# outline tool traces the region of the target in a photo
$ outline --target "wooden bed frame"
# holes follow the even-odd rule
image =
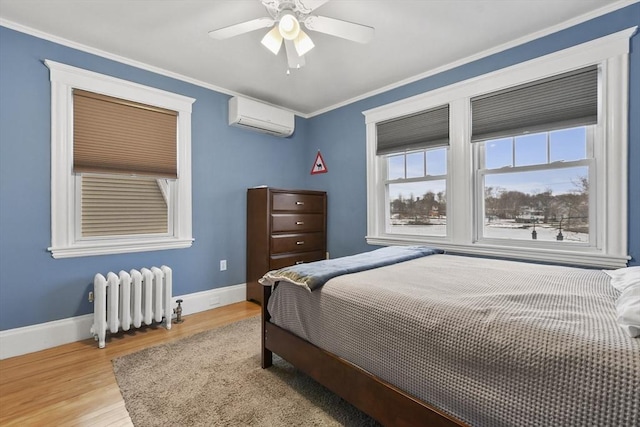
[[[267,306],[272,290],[270,286],[263,286],[261,344],[262,369],[271,367],[273,353],[277,354],[295,367],[385,426],[406,427],[424,426],[441,427],[465,426],[468,425],[407,394],[396,387],[380,379],[360,368],[342,359],[271,323]]]

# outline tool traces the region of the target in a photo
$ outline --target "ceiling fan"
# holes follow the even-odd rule
[[[301,29],[301,25],[309,30],[323,33],[361,43],[367,43],[373,38],[374,28],[346,21],[322,16],[311,15],[311,13],[330,0],[261,0],[270,16],[256,19],[210,31],[209,35],[214,39],[221,40],[264,28],[273,27],[263,38],[261,43],[277,56],[284,41],[285,49],[289,68],[300,68],[305,64],[304,55],[315,46],[310,37]]]

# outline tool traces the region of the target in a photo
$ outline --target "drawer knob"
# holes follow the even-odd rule
[[[299,265],[304,263],[304,261],[296,261],[296,265]]]
[[[304,205],[304,202],[302,201],[296,201],[296,205]]]
[[[303,241],[298,241],[297,240],[296,245],[304,245],[305,242]]]
[[[296,221],[296,225],[304,225],[304,221]]]

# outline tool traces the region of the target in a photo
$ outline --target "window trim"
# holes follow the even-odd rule
[[[191,159],[191,118],[192,104],[195,99],[48,60],[43,61],[50,71],[51,94],[51,245],[48,249],[54,258],[63,258],[184,248],[190,247],[193,241],[192,232]],[[72,91],[75,88],[176,111],[178,112],[178,168],[179,178],[176,182],[175,189],[169,196],[173,202],[173,232],[171,236],[151,237],[102,238],[93,240],[81,239],[76,236],[76,177],[72,174],[73,158],[73,102]]]
[[[431,244],[451,252],[609,268],[625,267],[629,258],[628,253],[628,88],[629,68],[628,64],[629,40],[636,32],[636,26],[594,40],[499,70],[372,109],[364,111],[366,128],[367,200],[367,243],[376,245]],[[563,247],[557,249],[519,246],[516,254],[514,247],[475,241],[476,225],[474,210],[478,204],[475,188],[470,124],[471,120],[470,101],[471,97],[543,78],[593,64],[599,64],[601,97],[599,114],[601,119],[595,130],[595,140],[604,142],[595,146],[596,167],[604,171],[596,183],[596,204],[595,211],[597,226],[596,247],[582,248]],[[376,156],[376,123],[434,107],[445,103],[450,103],[450,140],[447,205],[447,221],[451,231],[446,239],[437,239],[424,236],[404,236],[390,235],[385,232],[384,197],[384,169],[381,156]],[[466,165],[453,173],[451,165]]]

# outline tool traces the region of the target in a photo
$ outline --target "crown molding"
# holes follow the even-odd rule
[[[10,29],[67,47],[98,56],[127,65],[167,77],[188,83],[217,92],[231,96],[240,96],[251,99],[290,111],[295,114],[301,117],[308,118],[305,114],[292,110],[237,92],[196,79],[158,67],[123,56],[118,55],[99,49],[32,28],[0,17],[0,25]]]
[[[639,2],[640,0],[621,0],[564,22],[470,56],[402,80],[311,113],[304,113],[286,108],[285,109],[300,117],[308,119],[359,101],[446,71],[460,66],[557,32],[620,9]],[[241,96],[265,103],[265,101],[198,80],[187,76],[102,50],[47,33],[0,17],[0,25],[27,34],[65,46],[148,71],[192,84],[231,96]],[[268,103],[279,108],[284,108],[274,104]]]
[[[453,62],[402,80],[328,107],[306,115],[305,118],[309,118],[337,109],[355,102],[375,96],[431,76],[439,74],[458,67],[518,46],[577,25],[639,2],[640,0],[623,0],[611,4],[539,31],[533,33]]]

